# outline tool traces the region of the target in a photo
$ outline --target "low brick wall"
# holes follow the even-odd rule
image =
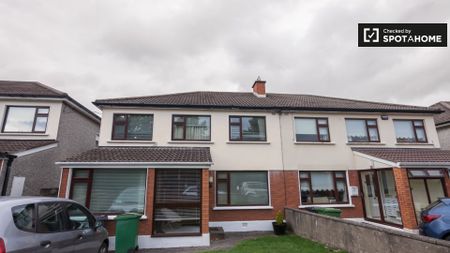
[[[349,252],[368,253],[427,253],[446,253],[450,252],[450,242],[435,239],[405,232],[388,229],[368,224],[361,223],[354,221],[335,218],[325,216],[298,209],[286,208],[285,211],[286,220],[290,229],[296,234],[305,238],[322,243],[332,248],[336,248],[345,250]]]

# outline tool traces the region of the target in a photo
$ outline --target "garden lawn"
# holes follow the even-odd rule
[[[295,235],[287,235],[285,236],[266,236],[254,239],[244,240],[234,247],[230,249],[226,250],[205,251],[201,253],[324,253],[337,252],[344,253],[344,251],[335,250],[327,248],[323,245],[300,237]]]

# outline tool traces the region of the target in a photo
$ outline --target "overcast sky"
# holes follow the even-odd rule
[[[232,91],[248,91],[259,74],[267,83],[267,92],[312,94],[409,104],[428,105],[441,100],[450,100],[450,48],[357,48],[357,24],[363,22],[450,22],[450,1],[401,0],[365,1],[360,0],[344,1],[265,1],[261,0],[149,1],[39,1],[1,0],[0,5],[0,80],[36,80],[66,92],[93,110],[92,101],[98,98],[150,95],[199,90]]]

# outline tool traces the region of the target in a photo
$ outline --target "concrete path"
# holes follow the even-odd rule
[[[234,247],[238,243],[243,240],[252,239],[263,236],[269,235],[273,235],[273,232],[249,232],[245,233],[225,233],[225,240],[212,241],[210,247],[195,247],[179,248],[157,249],[144,249],[137,251],[140,253],[193,253],[205,251],[210,250],[215,250],[228,249]]]

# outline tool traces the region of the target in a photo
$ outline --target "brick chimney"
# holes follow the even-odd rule
[[[253,87],[252,85],[254,95],[258,97],[266,97],[266,93],[265,86],[266,81],[262,81],[259,76],[258,76],[257,80],[254,82]]]

